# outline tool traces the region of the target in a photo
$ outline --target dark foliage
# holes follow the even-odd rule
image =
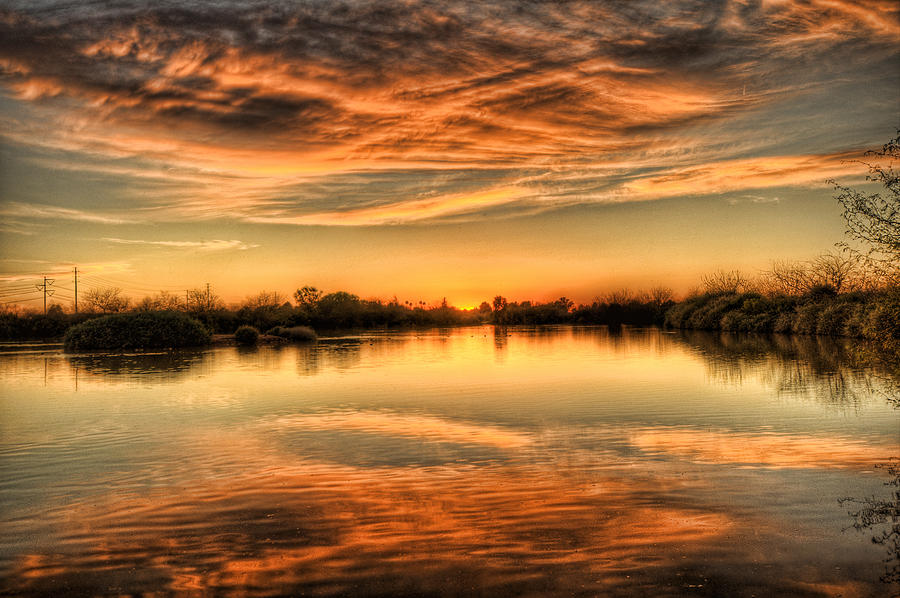
[[[237,343],[244,346],[253,346],[257,344],[259,337],[259,332],[254,326],[242,325],[235,331],[234,336]]]
[[[89,350],[111,350],[139,348],[167,348],[200,346],[210,343],[210,333],[199,321],[180,312],[144,312],[110,315],[89,320],[73,326],[66,332],[64,342],[66,350],[74,351]]]
[[[53,306],[44,314],[28,314],[21,316],[11,313],[0,313],[0,340],[44,340],[61,338],[69,327],[97,316],[86,314],[65,314],[57,306]]]
[[[884,289],[877,291],[836,294],[831,288],[815,287],[803,296],[781,296],[767,297],[753,293],[709,293],[691,297],[669,309],[665,318],[666,324],[676,328],[731,331],[736,332],[770,332],[815,335],[863,337],[872,340],[884,350],[895,354],[900,352],[900,289]]]

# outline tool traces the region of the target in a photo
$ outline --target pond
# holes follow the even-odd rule
[[[31,596],[153,594],[431,596],[884,596],[898,592],[889,573],[897,564],[889,542],[871,541],[893,529],[871,513],[896,503],[894,459],[900,454],[900,396],[896,379],[861,359],[858,344],[805,337],[741,336],[585,327],[479,328],[385,332],[322,339],[315,344],[118,355],[68,355],[55,345],[5,344],[0,361],[0,593]]]

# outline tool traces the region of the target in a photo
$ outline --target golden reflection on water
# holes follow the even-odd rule
[[[657,428],[632,432],[630,440],[633,446],[648,454],[664,454],[697,463],[724,465],[731,464],[747,467],[790,468],[848,468],[868,470],[876,463],[885,462],[896,454],[897,446],[888,442],[877,444],[845,437],[831,436],[827,437],[777,433],[769,434],[752,434],[716,431]]]
[[[0,375],[4,388],[0,426],[0,498],[5,506],[0,544],[0,591],[15,595],[224,594],[228,595],[653,596],[711,595],[880,596],[887,588],[878,581],[883,554],[863,536],[843,533],[849,523],[836,499],[858,492],[877,493],[884,478],[873,466],[898,453],[896,412],[874,390],[890,391],[891,377],[830,345],[773,339],[584,328],[530,329],[477,328],[324,339],[314,346],[106,356],[0,352]],[[827,394],[838,375],[852,396],[853,411],[833,408],[849,395]]]
[[[76,590],[104,587],[115,593],[131,593],[161,582],[172,590],[196,588],[265,588],[274,593],[345,593],[386,594],[414,589],[424,593],[457,592],[539,594],[541,588],[569,594],[652,583],[643,572],[649,566],[673,571],[684,556],[711,549],[734,526],[727,515],[675,505],[650,504],[640,489],[614,478],[600,479],[589,489],[565,479],[526,470],[475,471],[465,467],[433,470],[362,470],[308,463],[179,492],[176,496],[160,493],[145,497],[114,498],[73,506],[62,536],[92,539],[81,551],[29,555],[17,564],[15,591],[40,593],[61,587]],[[634,502],[633,508],[622,510],[621,505]]]
[[[530,435],[483,424],[462,423],[435,417],[388,412],[338,412],[314,415],[282,416],[271,424],[280,429],[347,430],[355,430],[376,434],[395,436],[421,438],[431,441],[438,441],[462,444],[478,444],[510,449],[521,447],[533,441]]]

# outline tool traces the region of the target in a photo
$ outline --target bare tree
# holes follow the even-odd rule
[[[865,289],[868,285],[865,269],[858,257],[846,254],[827,253],[808,261],[775,261],[769,270],[762,272],[759,281],[760,290],[770,295],[801,295],[809,292],[818,287],[827,287],[838,293]]]
[[[805,293],[811,288],[810,275],[806,264],[798,261],[775,261],[769,270],[762,273],[760,277],[760,287],[767,295],[797,295]]]
[[[810,262],[810,274],[814,285],[827,286],[832,288],[838,293],[859,290],[865,287],[865,275],[859,259],[852,255],[833,253],[828,253],[819,256]]]
[[[894,169],[894,162],[900,158],[900,129],[896,137],[877,150],[867,151],[865,155],[871,162],[861,161],[869,170],[866,180],[882,184],[883,192],[867,193],[838,184],[833,180],[829,181],[839,193],[836,197],[843,207],[843,216],[847,227],[845,232],[854,241],[861,242],[864,249],[859,249],[846,242],[839,244],[847,251],[862,258],[868,268],[887,284],[900,284],[900,173]]]
[[[627,289],[616,289],[605,294],[599,301],[608,305],[616,304],[620,305],[624,305],[630,302],[634,297],[631,291]]]
[[[285,297],[281,295],[276,291],[262,291],[255,295],[247,298],[242,302],[242,307],[247,307],[251,309],[274,309],[279,307],[286,301]]]
[[[165,291],[161,291],[157,295],[150,297],[145,297],[135,306],[140,310],[153,311],[176,310],[181,309],[183,305],[179,296]]]
[[[186,301],[187,310],[197,312],[219,310],[225,308],[224,303],[219,296],[211,292],[208,287],[205,289],[196,289],[188,290]]]
[[[85,295],[83,301],[87,306],[89,311],[108,313],[115,313],[124,311],[128,308],[129,302],[128,298],[122,296],[122,290],[118,288],[111,287],[107,288],[97,288],[89,290]]]
[[[659,306],[673,300],[674,296],[674,292],[671,288],[663,286],[658,286],[653,288],[649,292],[649,300]]]
[[[749,290],[751,286],[751,281],[738,270],[725,271],[719,270],[711,274],[702,276],[701,280],[705,291],[709,293],[734,293],[745,292]]]

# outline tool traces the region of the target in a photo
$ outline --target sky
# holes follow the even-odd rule
[[[66,305],[74,293],[73,269],[80,269],[79,291],[113,285],[134,296],[206,286],[230,302],[266,289],[288,294],[305,284],[377,298],[473,305],[499,294],[518,300],[546,300],[565,295],[585,303],[610,290],[666,285],[683,294],[714,269],[764,270],[774,260],[804,260],[833,249],[845,230],[830,178],[865,188],[862,154],[892,139],[900,125],[900,5],[894,0],[565,1],[345,0],[234,2],[0,0],[0,300],[40,306],[34,285],[44,274],[56,281],[57,300]]]

